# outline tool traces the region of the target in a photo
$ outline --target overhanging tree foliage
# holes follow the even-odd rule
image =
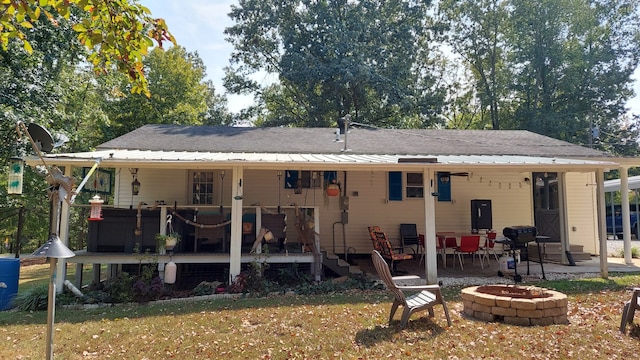
[[[340,116],[350,112],[356,121],[391,127],[424,127],[433,124],[442,104],[443,90],[437,87],[431,71],[429,39],[432,25],[427,14],[430,2],[365,0],[356,2],[344,0],[269,1],[241,0],[238,6],[233,6],[230,15],[237,24],[224,31],[235,48],[224,85],[231,93],[253,93],[264,105],[268,112],[261,122],[265,125],[330,126]],[[278,75],[278,83],[262,85],[251,76],[265,73]]]
[[[11,39],[21,40],[24,48],[29,54],[34,49],[28,37],[28,32],[34,28],[34,24],[46,17],[54,26],[61,23],[59,16],[72,24],[78,39],[90,52],[87,60],[92,63],[97,74],[107,72],[114,66],[121,72],[127,75],[134,84],[132,91],[138,93],[148,93],[142,61],[155,40],[158,47],[162,48],[164,40],[176,43],[164,20],[152,18],[149,9],[132,0],[7,0],[0,2],[0,44],[3,50],[8,50]],[[74,16],[74,11],[79,11],[81,16]]]
[[[492,129],[500,129],[500,122],[499,113],[500,103],[505,101],[508,94],[508,73],[505,68],[504,54],[509,52],[509,44],[503,40],[507,17],[507,1],[497,0],[443,0],[438,6],[445,22],[449,24],[448,43],[452,48],[464,61],[468,66],[472,74],[475,91],[481,106],[481,111],[488,113]],[[468,94],[461,96],[468,98]]]
[[[190,53],[180,46],[175,46],[165,51],[156,48],[144,59],[144,64],[151,96],[147,97],[141,94],[130,94],[126,91],[107,95],[102,101],[105,110],[110,120],[110,125],[104,129],[109,139],[126,133],[146,124],[179,124],[192,125],[213,124],[226,124],[230,122],[230,118],[223,107],[219,107],[225,103],[225,98],[216,95],[212,83],[205,80],[206,68],[197,53]],[[117,89],[125,89],[131,85],[123,78],[120,85]]]
[[[534,2],[523,0],[485,0],[481,1],[445,0],[440,5],[450,28],[448,35],[449,44],[465,61],[473,76],[475,98],[481,103],[483,111],[490,112],[492,129],[525,129],[563,140],[627,154],[637,152],[633,145],[638,136],[636,117],[626,115],[625,102],[633,95],[631,75],[640,62],[640,3],[636,0],[591,1],[547,0]]]
[[[518,105],[514,118],[516,126],[568,141],[586,144],[592,142],[592,128],[598,127],[603,130],[619,123],[625,112],[624,103],[633,95],[631,75],[640,62],[640,23],[639,2],[635,0],[591,1],[541,1],[534,5],[528,1],[512,0],[514,10],[512,14],[510,38],[513,45],[514,78],[520,86],[516,90]]]

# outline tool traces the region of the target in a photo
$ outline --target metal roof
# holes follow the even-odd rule
[[[125,150],[107,149],[93,152],[58,154],[48,154],[44,159],[53,164],[82,166],[92,164],[99,158],[103,167],[144,167],[160,167],[191,168],[205,166],[221,166],[242,165],[246,167],[285,167],[294,164],[298,166],[333,166],[344,165],[349,167],[366,166],[388,166],[393,164],[406,167],[456,167],[483,166],[492,167],[512,166],[541,167],[547,169],[555,168],[572,169],[591,169],[616,166],[614,162],[548,157],[501,155],[422,155],[354,154],[349,153],[339,154],[319,154],[305,153],[295,154],[252,152],[199,152],[177,151]],[[39,159],[33,158],[28,162],[36,164]],[[438,161],[433,163],[434,158]]]

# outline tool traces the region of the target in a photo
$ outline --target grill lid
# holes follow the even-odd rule
[[[537,230],[535,226],[522,225],[520,226],[511,226],[503,228],[503,235],[508,238],[515,243],[525,243],[530,242],[536,240]]]

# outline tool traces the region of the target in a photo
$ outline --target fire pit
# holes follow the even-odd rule
[[[536,325],[567,324],[567,307],[568,303],[567,296],[559,292],[537,287],[529,287],[505,285],[486,285],[466,288],[462,290],[462,296],[464,308],[463,313],[468,316],[485,321],[503,322],[509,324],[527,326]]]

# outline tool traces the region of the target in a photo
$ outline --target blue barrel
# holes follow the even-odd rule
[[[8,309],[18,292],[19,275],[20,265],[20,259],[14,258],[0,258],[0,311]]]

